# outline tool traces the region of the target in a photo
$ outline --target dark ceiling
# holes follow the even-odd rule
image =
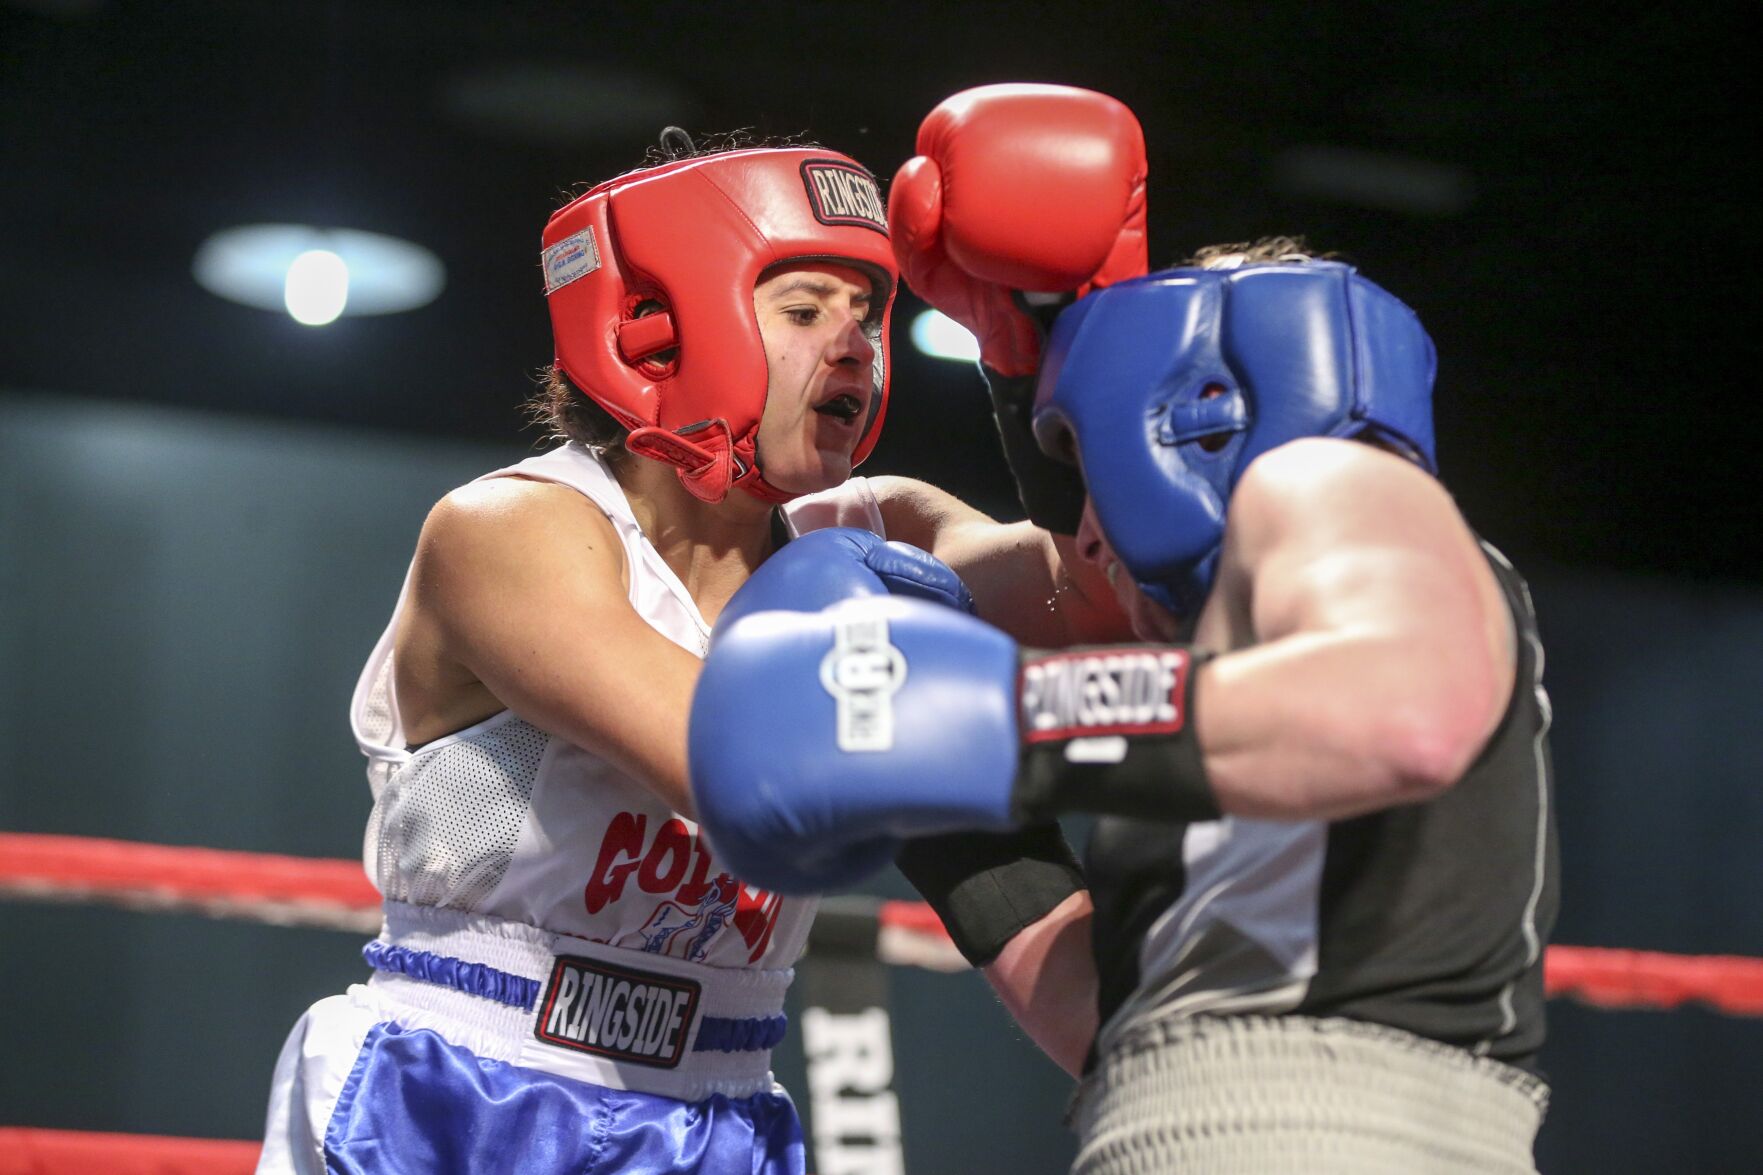
[[[471,437],[512,438],[530,374],[549,358],[536,255],[541,223],[568,189],[634,165],[661,123],[808,134],[888,174],[909,155],[917,119],[951,91],[994,80],[1055,80],[1112,92],[1139,113],[1150,143],[1152,255],[1169,262],[1203,243],[1292,230],[1346,254],[1421,312],[1441,350],[1438,415],[1445,474],[1475,524],[1519,557],[1763,583],[1752,464],[1763,434],[1757,399],[1758,333],[1744,307],[1758,242],[1752,108],[1731,63],[1752,42],[1748,4],[1660,7],[1625,16],[1580,5],[1252,4],[975,5],[409,3],[108,3],[98,0],[0,3],[0,312],[0,385]],[[418,240],[444,259],[448,289],[425,310],[313,328],[212,298],[188,276],[196,244],[221,226],[274,219],[369,229]],[[920,473],[998,507],[1005,492],[972,374],[899,350],[891,425],[871,469]]]

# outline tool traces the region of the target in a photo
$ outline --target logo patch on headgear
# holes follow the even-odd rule
[[[544,249],[541,257],[547,295],[568,284],[598,269],[602,263],[592,228],[588,226]]]
[[[886,213],[876,180],[867,172],[853,165],[830,160],[812,160],[802,163],[801,171],[811,208],[819,222],[830,225],[859,225],[887,235]]]

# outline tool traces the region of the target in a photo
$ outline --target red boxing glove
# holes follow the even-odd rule
[[[978,336],[984,363],[1003,375],[1028,375],[1038,368],[1041,348],[1040,329],[1012,300],[1012,291],[1081,293],[1148,272],[1145,220],[1146,157],[1142,131],[1133,113],[1119,101],[1096,92],[1058,85],[1008,84],[968,89],[944,101],[920,124],[916,156],[897,172],[889,197],[889,226],[902,275],[916,293]]]

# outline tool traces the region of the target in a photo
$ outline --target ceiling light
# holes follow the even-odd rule
[[[915,318],[910,329],[910,337],[919,351],[933,357],[951,360],[971,362],[980,359],[979,343],[973,334],[937,310],[925,310]]]
[[[304,325],[319,326],[329,324],[342,314],[347,304],[349,273],[346,263],[336,254],[327,250],[310,250],[301,254],[290,263],[284,282],[284,303],[290,316]]]
[[[261,309],[286,312],[307,325],[321,325],[341,315],[385,314],[415,309],[434,300],[445,286],[444,266],[434,254],[419,245],[383,234],[291,224],[258,224],[225,229],[209,237],[198,249],[191,268],[197,282],[216,296]]]

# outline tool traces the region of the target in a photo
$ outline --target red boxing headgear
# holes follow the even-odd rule
[[[671,162],[605,181],[551,216],[543,235],[543,264],[558,367],[582,391],[632,430],[625,446],[632,452],[674,464],[686,489],[705,501],[721,501],[732,484],[770,501],[790,497],[765,483],[756,464],[757,435],[766,399],[768,368],[753,302],[754,289],[764,270],[784,262],[822,260],[850,264],[873,275],[871,322],[879,329],[870,415],[852,455],[855,466],[877,443],[889,386],[885,336],[899,276],[886,230],[886,212],[874,177],[849,157],[821,149],[765,148],[740,150]]]

